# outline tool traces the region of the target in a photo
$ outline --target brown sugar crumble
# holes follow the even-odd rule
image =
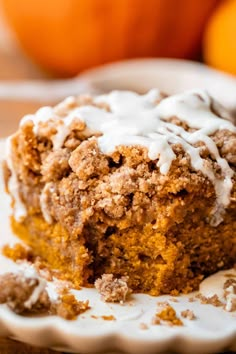
[[[200,300],[201,304],[208,304],[212,305],[216,307],[221,307],[223,306],[223,302],[220,300],[217,294],[215,294],[209,297],[207,297],[201,294],[198,294],[197,296],[196,294],[196,298]]]
[[[0,276],[0,304],[5,304],[12,310],[18,314],[37,313],[45,313],[49,312],[51,307],[51,303],[47,292],[45,288],[46,286],[46,282],[35,277],[27,277],[22,273],[7,273]]]
[[[183,311],[182,310],[181,315],[182,317],[188,319],[188,320],[192,320],[196,319],[196,316],[192,310],[187,309]]]
[[[113,274],[103,274],[101,278],[97,279],[95,282],[95,287],[101,295],[102,300],[106,302],[119,302],[121,303],[125,302],[128,296],[131,292],[129,288],[127,283],[129,278],[125,276],[124,276],[119,279],[114,277]]]
[[[31,306],[27,306],[27,296],[30,296],[38,285],[41,278],[49,281],[53,281],[53,272],[48,268],[43,260],[39,257],[35,257],[31,249],[20,243],[17,243],[11,246],[6,244],[2,249],[2,254],[6,257],[17,263],[28,262],[29,266],[33,265],[36,272],[40,278],[26,277],[23,272],[19,274],[6,274],[0,278],[0,286],[5,288],[0,295],[0,303],[5,303],[15,312],[19,314],[34,313],[40,314],[43,313],[47,313],[53,315],[57,315],[67,320],[73,320],[77,318],[77,316],[89,309],[89,301],[78,301],[74,295],[67,293],[72,287],[71,282],[61,281],[57,281],[56,291],[60,295],[57,301],[53,303],[49,299],[47,291],[44,289],[42,293],[39,297],[36,302],[31,304]]]
[[[27,276],[22,272],[17,273],[7,273],[0,276],[0,304],[6,304],[11,310],[20,315],[37,314],[58,315],[58,316],[68,320],[74,320],[78,316],[90,308],[89,301],[80,301],[76,299],[74,295],[70,294],[65,289],[64,294],[60,295],[56,301],[52,302],[49,297],[46,287],[46,281],[42,278],[31,276]]]
[[[167,324],[170,326],[183,326],[183,322],[181,320],[177,315],[176,312],[173,307],[168,304],[159,312],[156,313],[152,320],[152,324],[157,324],[157,325],[162,324],[163,321],[165,323],[163,324]]]

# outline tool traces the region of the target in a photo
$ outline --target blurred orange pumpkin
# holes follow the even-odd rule
[[[8,20],[22,47],[36,62],[45,68],[61,75],[72,75],[89,67],[111,61],[127,58],[152,56],[183,57],[191,58],[197,53],[204,24],[218,0],[180,0],[176,1],[172,0],[19,0],[1,0]]]
[[[216,9],[207,24],[203,44],[203,53],[205,61],[210,65],[214,66],[218,69],[226,71],[232,74],[236,75],[236,0],[228,0],[223,2],[222,2],[220,6]]]

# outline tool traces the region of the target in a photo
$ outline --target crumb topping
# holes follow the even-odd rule
[[[208,304],[212,305],[216,307],[222,307],[223,305],[223,303],[219,298],[217,294],[215,294],[211,296],[207,297],[201,294],[199,294],[195,296],[197,297],[195,298],[198,298],[202,304]]]
[[[182,310],[181,315],[182,317],[188,319],[188,320],[192,320],[196,319],[196,316],[192,310],[187,309],[183,311]]]
[[[60,294],[56,300],[52,301],[49,296],[46,286],[47,284],[45,280],[40,277],[27,275],[27,271],[15,273],[7,273],[0,276],[0,286],[1,290],[0,295],[0,304],[6,304],[11,310],[20,315],[32,314],[39,314],[56,315],[67,320],[74,320],[81,314],[90,309],[89,302],[88,300],[82,301],[77,300],[74,295],[69,293],[68,289],[64,288],[64,291]]]
[[[114,277],[112,274],[103,274],[101,278],[98,278],[95,282],[95,287],[101,295],[102,300],[106,302],[118,302],[122,303],[125,302],[127,297],[131,292],[127,283],[128,279],[129,278],[124,276],[119,279]]]
[[[38,138],[49,137],[53,145],[52,154],[56,159],[49,157],[42,170],[45,180],[50,177],[50,171],[54,171],[52,176],[62,176],[69,169],[68,162],[68,148],[64,144],[69,135],[73,134],[73,130],[77,130],[77,138],[83,140],[92,136],[96,137],[97,145],[101,154],[109,156],[115,152],[119,146],[143,146],[147,151],[147,157],[155,162],[161,174],[166,175],[177,156],[174,149],[174,145],[180,145],[187,154],[193,169],[200,172],[210,180],[214,186],[216,195],[216,204],[213,211],[214,217],[212,221],[217,226],[222,220],[223,209],[229,205],[233,173],[226,157],[232,158],[224,152],[225,157],[221,156],[216,142],[212,135],[226,131],[235,134],[236,130],[234,126],[230,121],[223,119],[212,110],[212,99],[203,91],[197,90],[165,98],[158,103],[161,97],[159,91],[153,89],[145,95],[141,96],[131,92],[113,92],[107,95],[99,96],[93,99],[85,99],[82,104],[74,99],[69,99],[65,101],[63,110],[63,102],[58,108],[43,107],[36,114],[24,117],[21,123],[22,129],[29,124],[33,125],[33,134]],[[24,206],[19,195],[18,180],[13,163],[11,137],[8,141],[8,164],[11,171],[8,187],[15,200],[15,216],[18,221],[26,215]],[[219,167],[217,172],[203,158],[200,146],[203,146],[208,150],[214,162]],[[80,177],[83,173],[77,156],[71,156],[70,161],[72,167]],[[93,176],[95,172],[92,165],[83,164]],[[101,159],[101,163],[97,170],[103,169],[103,162],[107,159]],[[175,124],[174,116],[181,124]],[[224,145],[223,149],[229,150]],[[84,159],[82,154],[79,159]]]
[[[10,309],[19,314],[29,313],[44,313],[50,310],[51,303],[48,294],[46,290],[46,282],[41,279],[37,277],[26,277],[24,273],[20,272],[16,274],[12,273],[7,273],[1,276],[0,277],[0,286],[1,290],[0,295],[0,304],[6,303]]]

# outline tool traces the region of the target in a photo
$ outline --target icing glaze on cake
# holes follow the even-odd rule
[[[230,196],[232,185],[232,177],[234,173],[226,160],[220,156],[218,149],[211,135],[220,130],[228,130],[236,133],[236,127],[230,122],[217,116],[211,109],[213,100],[204,90],[194,90],[164,98],[159,104],[160,92],[154,89],[143,95],[139,95],[133,92],[125,91],[115,91],[105,95],[97,96],[94,100],[95,105],[106,104],[110,110],[93,105],[81,106],[70,109],[66,116],[57,115],[57,108],[45,107],[38,110],[35,115],[26,115],[21,122],[23,126],[28,120],[34,123],[33,133],[38,136],[41,124],[53,120],[56,132],[51,138],[54,150],[61,148],[71,131],[71,125],[76,121],[83,121],[85,125],[84,133],[97,135],[98,145],[102,153],[108,155],[115,151],[116,147],[120,145],[132,146],[137,145],[147,148],[148,156],[151,160],[157,160],[157,165],[162,175],[168,174],[171,165],[176,156],[172,148],[172,144],[180,144],[189,156],[193,168],[197,171],[201,171],[214,185],[216,196],[216,202],[213,211],[212,224],[217,225],[222,221],[222,215],[224,210],[230,202]],[[17,179],[11,159],[11,142],[9,137],[8,146],[8,164],[12,174],[9,184],[9,189],[15,200],[15,218],[19,221],[24,215],[24,206],[19,197]],[[221,169],[220,177],[213,170],[200,155],[200,148],[195,145],[202,141],[207,147],[212,157]],[[181,121],[187,124],[188,130],[169,121],[171,117],[176,117]],[[76,99],[69,96],[59,107],[67,106],[69,101],[71,102]],[[48,222],[51,220],[44,211],[44,200],[42,194],[41,203],[42,210]]]

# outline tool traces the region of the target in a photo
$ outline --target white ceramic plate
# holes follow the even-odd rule
[[[98,67],[87,71],[72,79],[56,80],[39,80],[15,81],[0,81],[0,136],[3,137],[15,131],[19,119],[25,114],[32,113],[38,108],[43,105],[54,104],[67,96],[88,93],[96,94],[118,89],[129,90],[134,90],[140,92],[144,92],[155,87],[167,93],[176,93],[195,88],[201,88],[206,90],[221,103],[231,109],[236,118],[236,77],[231,76],[202,64],[185,60],[154,58],[156,59],[141,59],[122,61]]]
[[[145,92],[155,87],[165,92],[172,94],[195,88],[200,88],[205,89],[218,100],[230,108],[235,108],[236,102],[236,77],[211,68],[206,65],[200,63],[187,60],[162,58],[154,58],[152,59],[136,59],[120,61],[90,69],[82,73],[77,77],[71,79],[57,80],[39,80],[15,81],[6,82],[0,81],[0,100],[15,101],[13,100],[22,101],[26,100],[31,101],[42,102],[58,101],[69,95],[76,95],[87,92],[106,92],[118,89]]]
[[[215,98],[230,109],[236,109],[236,77],[217,70],[213,69],[206,65],[200,63],[187,60],[162,58],[154,58],[152,59],[137,59],[122,61],[115,63],[108,64],[87,71],[83,73],[76,79],[78,84],[85,84],[81,86],[82,89],[91,87],[98,91],[103,91],[107,92],[115,89],[132,90],[140,92],[145,92],[155,87],[166,93],[173,94],[196,88],[205,89]]]
[[[178,298],[178,302],[170,302],[178,314],[185,309],[192,309],[198,318],[192,321],[183,318],[184,327],[171,327],[164,325],[151,325],[151,321],[157,309],[157,301],[171,300],[171,296],[152,297],[140,294],[132,296],[130,300],[123,305],[103,303],[95,289],[83,289],[74,293],[81,300],[89,299],[91,308],[75,321],[66,321],[58,317],[38,317],[24,318],[13,313],[4,305],[0,305],[0,335],[9,336],[32,345],[49,347],[70,352],[91,353],[112,350],[121,350],[132,354],[157,353],[167,351],[173,351],[181,353],[197,353],[218,352],[227,349],[236,350],[236,313],[229,313],[220,308],[209,305],[202,305],[198,302],[189,303],[188,296],[182,296]],[[10,230],[8,219],[10,212],[8,195],[4,194],[2,176],[0,176],[0,245],[16,241]],[[12,262],[0,255],[0,273],[15,270],[17,266]],[[215,275],[210,280],[212,285],[208,285],[209,280],[202,285],[208,292],[215,291]],[[100,316],[107,315],[114,315],[117,321],[106,321],[101,318],[95,319],[90,315]],[[3,149],[4,142],[0,140],[0,159],[4,156]],[[217,285],[219,289],[224,277],[221,273]],[[144,330],[139,327],[141,323],[148,324],[148,329]]]

